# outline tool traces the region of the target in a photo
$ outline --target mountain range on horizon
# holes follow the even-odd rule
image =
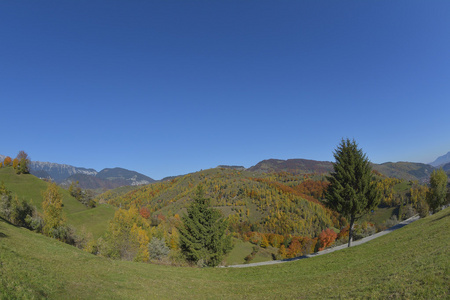
[[[450,150],[448,153],[439,157],[434,161],[430,163],[429,164],[435,167],[438,167],[446,165],[446,164],[450,163]]]
[[[46,179],[50,179],[62,185],[68,186],[73,182],[79,181],[80,187],[87,189],[111,189],[123,186],[131,186],[144,185],[159,181],[165,181],[180,176],[180,175],[166,177],[160,180],[155,180],[147,176],[137,172],[118,167],[114,168],[106,168],[98,172],[92,168],[75,167],[70,165],[47,162],[32,161],[30,167],[32,174],[40,178]],[[230,168],[242,171],[257,172],[288,172],[298,174],[302,174],[315,173],[324,174],[332,171],[332,162],[326,161],[319,161],[307,159],[289,159],[285,160],[277,159],[267,159],[259,162],[255,165],[248,168],[241,166],[234,166],[220,165],[216,168]],[[373,169],[387,176],[411,180],[427,181],[432,171],[437,167],[441,167],[448,173],[450,173],[450,151],[447,154],[439,157],[433,162],[429,164],[406,162],[388,162],[380,164],[372,164]],[[0,163],[7,157],[0,154]]]

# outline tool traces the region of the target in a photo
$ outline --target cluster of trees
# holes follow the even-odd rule
[[[69,244],[75,245],[77,241],[77,237],[73,228],[66,224],[62,206],[62,195],[59,190],[59,188],[55,183],[49,184],[47,189],[43,193],[42,214],[37,211],[35,206],[30,205],[25,199],[19,199],[8,190],[3,183],[0,187],[0,214],[3,218],[16,225],[25,227],[50,237],[58,239]]]
[[[15,169],[17,174],[29,174],[30,170],[30,165],[31,161],[28,155],[25,151],[21,150],[16,157],[17,158],[11,159],[11,157],[7,156],[1,164],[0,162],[0,167],[7,167],[11,166]]]
[[[71,196],[73,196],[76,200],[80,202],[84,205],[90,208],[92,208],[96,206],[96,204],[94,200],[95,196],[93,192],[90,190],[84,190],[80,188],[79,183],[78,181],[74,182],[72,181],[70,186],[68,190]]]
[[[162,215],[158,215],[155,220],[151,218],[149,210],[145,207],[139,209],[134,205],[127,209],[118,209],[114,217],[104,238],[86,243],[85,251],[116,259],[120,259],[145,262],[154,261],[166,261],[177,264],[184,261],[201,266],[216,266],[222,261],[223,257],[231,248],[231,239],[226,233],[228,224],[219,211],[210,207],[210,199],[206,198],[202,186],[200,185],[191,204],[187,209],[187,214],[181,218],[177,215],[167,218]]]
[[[16,195],[12,195],[11,191],[6,188],[3,182],[0,186],[0,213],[1,217],[15,225],[31,228],[30,218],[35,212],[35,208],[23,199],[20,200]]]

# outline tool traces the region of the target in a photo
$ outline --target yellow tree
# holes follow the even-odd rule
[[[42,204],[43,209],[44,213],[44,222],[43,233],[48,236],[55,237],[54,231],[59,227],[64,225],[65,221],[65,217],[63,213],[62,202],[62,195],[59,191],[58,186],[54,183],[50,183],[46,191],[44,191],[42,195],[44,200]]]
[[[149,254],[148,245],[150,240],[145,230],[135,224],[134,224],[130,231],[132,239],[132,241],[137,249],[137,253],[135,257],[134,256],[134,261],[139,261],[148,262],[149,258]]]
[[[13,168],[16,169],[17,169],[17,168],[19,164],[19,161],[16,157],[13,161]]]

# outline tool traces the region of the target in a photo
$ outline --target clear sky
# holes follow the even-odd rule
[[[55,1],[21,1],[5,0],[0,2],[0,79],[1,129],[0,154],[15,156],[19,150],[25,150],[33,160],[63,163],[100,170],[106,167],[121,167],[137,171],[156,179],[210,168],[222,164],[252,166],[265,158],[333,160],[332,152],[343,137],[354,138],[372,162],[402,161],[429,162],[450,151],[450,1],[259,1],[180,1]]]

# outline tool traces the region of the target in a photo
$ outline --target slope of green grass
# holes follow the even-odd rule
[[[63,209],[67,217],[68,224],[72,225],[78,230],[83,230],[92,233],[95,239],[105,233],[111,219],[114,215],[115,209],[109,205],[100,205],[92,210],[88,208],[71,196],[67,190],[60,188],[59,190],[63,196]],[[0,168],[0,183],[3,182],[8,190],[12,191],[18,198],[23,199],[33,204],[39,212],[42,212],[42,203],[43,201],[42,192],[47,189],[48,183],[30,174],[25,174],[17,175],[12,167]]]
[[[103,204],[91,209],[86,210],[71,214],[67,216],[68,223],[72,225],[76,228],[87,232],[91,232],[94,238],[96,239],[103,235],[107,230],[109,225],[109,221],[113,219],[116,209],[112,206],[105,204]]]
[[[369,298],[381,299],[392,298],[447,299],[450,295],[450,231],[450,208],[365,244],[318,257],[282,264],[241,269],[225,268],[204,269],[155,265],[111,260],[91,255],[59,242],[0,221],[0,247],[1,275],[0,290],[4,298],[97,299],[227,299],[320,298]]]
[[[0,168],[0,182],[4,182],[7,189],[11,191],[19,197],[19,199],[25,199],[35,205],[38,211],[42,211],[42,201],[43,203],[42,191],[46,190],[48,186],[48,183],[30,174],[25,174],[17,175],[12,167]],[[68,214],[70,214],[82,211],[89,209],[88,208],[71,196],[69,192],[61,188],[60,191],[63,196],[64,211]]]
[[[228,265],[244,264],[245,262],[244,258],[250,254],[252,253],[252,249],[254,245],[249,242],[245,242],[239,239],[234,239],[233,241],[234,245],[232,250],[227,255],[225,259],[225,264]]]
[[[390,219],[392,215],[393,215],[396,208],[394,207],[386,207],[382,208],[377,208],[373,213],[371,212],[365,215],[361,220],[361,222],[366,221],[376,224],[381,224],[385,221]]]

